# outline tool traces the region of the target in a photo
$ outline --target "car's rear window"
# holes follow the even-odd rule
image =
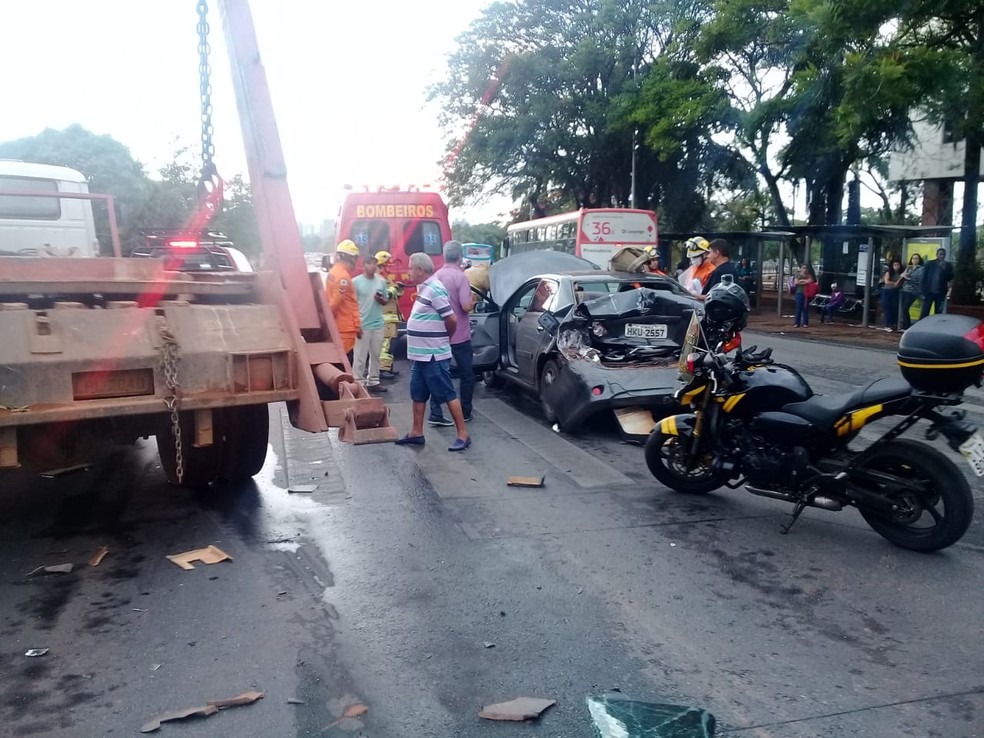
[[[575,290],[582,290],[587,293],[608,294],[622,292],[642,287],[655,290],[663,290],[678,293],[683,290],[670,281],[653,281],[639,280],[638,282],[616,281],[586,281],[576,283]]]

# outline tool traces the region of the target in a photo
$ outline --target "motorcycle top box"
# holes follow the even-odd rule
[[[959,392],[981,381],[984,370],[984,323],[968,316],[944,314],[929,316],[921,320],[906,331],[900,341],[897,356],[902,375],[911,386],[918,390],[938,393]]]

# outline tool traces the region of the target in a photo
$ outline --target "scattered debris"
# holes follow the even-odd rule
[[[316,491],[319,485],[316,484],[306,484],[302,485],[293,485],[288,488],[288,493],[294,494],[301,493],[312,493]]]
[[[234,697],[221,700],[216,700],[207,702],[207,706],[214,706],[221,710],[227,708],[247,705],[256,702],[264,697],[264,693],[253,691],[240,694]]]
[[[91,464],[87,463],[83,463],[72,466],[41,472],[40,476],[49,479],[53,479],[77,472],[89,470],[91,468]]]
[[[586,697],[587,708],[591,716],[597,738],[623,738],[627,736],[651,736],[655,738],[711,738],[715,733],[715,717],[701,708],[634,700],[618,692]]]
[[[173,555],[168,555],[166,558],[185,570],[191,570],[195,568],[191,562],[200,562],[206,564],[213,564],[225,561],[233,561],[232,557],[212,544],[207,547]]]
[[[252,691],[244,693],[232,698],[207,702],[204,706],[189,708],[169,712],[154,718],[141,727],[140,732],[145,733],[154,732],[161,728],[162,723],[186,719],[194,717],[207,718],[227,708],[251,704],[264,697],[264,693]]]
[[[108,546],[104,545],[98,548],[97,550],[89,560],[89,566],[94,567],[98,566],[109,552]]]
[[[668,545],[671,547],[676,547],[677,545],[676,543],[672,542]]]
[[[131,611],[141,613],[149,611],[145,608],[131,608]]]
[[[340,717],[323,728],[322,732],[327,731],[339,725],[347,719],[355,719],[367,713],[369,708],[361,703],[356,702],[348,705]]]
[[[156,671],[160,669],[163,665],[162,663],[156,663],[158,664],[154,664],[150,667],[151,671]]]
[[[509,701],[485,706],[478,714],[481,718],[492,720],[513,721],[524,721],[539,718],[542,713],[550,707],[556,704],[556,700],[526,697],[521,697]]]
[[[496,644],[492,642],[486,641],[482,645],[487,649],[495,647]]]
[[[579,595],[583,593],[583,587],[578,587],[577,592]]]
[[[544,486],[545,474],[538,477],[526,477],[512,476],[507,479],[507,486],[516,487],[526,487],[541,488]]]
[[[49,648],[33,648],[28,650],[24,653],[25,657],[40,657],[45,655],[49,652]]]
[[[68,549],[62,549],[58,550],[45,551],[45,555],[63,555],[68,553]]]
[[[74,564],[70,563],[55,565],[47,566],[40,566],[30,572],[25,576],[29,577],[44,574],[60,574],[69,573],[74,569]]]
[[[219,712],[218,707],[206,705],[202,706],[169,712],[156,717],[149,721],[141,727],[140,732],[145,733],[155,732],[161,728],[162,723],[186,719],[194,717],[199,718],[206,718]]]
[[[297,705],[301,705],[305,704],[305,701],[297,698],[289,697],[285,700],[287,704]]]

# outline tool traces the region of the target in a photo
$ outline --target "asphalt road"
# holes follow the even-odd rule
[[[984,737],[984,642],[980,618],[984,596],[984,527],[978,520],[959,545],[924,556],[894,548],[869,529],[855,512],[807,511],[788,537],[778,533],[789,507],[735,490],[692,498],[660,488],[643,466],[641,448],[621,443],[610,421],[577,438],[552,433],[535,403],[510,391],[478,389],[472,448],[461,455],[445,451],[454,429],[428,429],[426,448],[347,447],[331,437],[298,433],[275,407],[268,464],[253,483],[196,494],[167,487],[157,463],[154,442],[112,452],[88,471],[52,480],[8,472],[0,481],[0,736],[132,736],[152,716],[253,690],[265,692],[264,700],[198,721],[164,724],[160,734],[179,736],[593,736],[584,697],[616,688],[637,699],[701,706],[716,715],[719,735],[796,738],[839,736]],[[801,367],[819,392],[839,391],[895,369],[893,354],[768,337],[779,359]],[[547,697],[558,703],[534,724],[493,723],[476,717],[482,705],[521,696]],[[164,557],[213,544],[233,560],[183,571]],[[397,427],[408,429],[409,410],[403,380],[389,394]],[[547,474],[544,489],[506,488],[506,476]],[[26,577],[36,566],[75,563],[72,573]],[[971,417],[984,423],[984,395],[970,396]],[[103,544],[110,552],[96,568],[85,562]],[[289,494],[285,488],[316,484],[313,492]],[[24,657],[28,648],[49,648],[44,657]]]

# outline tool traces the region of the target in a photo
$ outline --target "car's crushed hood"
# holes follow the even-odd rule
[[[575,310],[572,318],[596,319],[627,318],[649,315],[666,310],[667,303],[677,303],[681,309],[693,309],[694,303],[691,297],[676,294],[668,290],[657,290],[644,287],[604,295],[582,302]]]
[[[490,293],[494,302],[501,305],[530,279],[540,274],[558,273],[598,269],[592,262],[570,254],[554,251],[532,251],[513,255],[492,264],[489,273]]]

